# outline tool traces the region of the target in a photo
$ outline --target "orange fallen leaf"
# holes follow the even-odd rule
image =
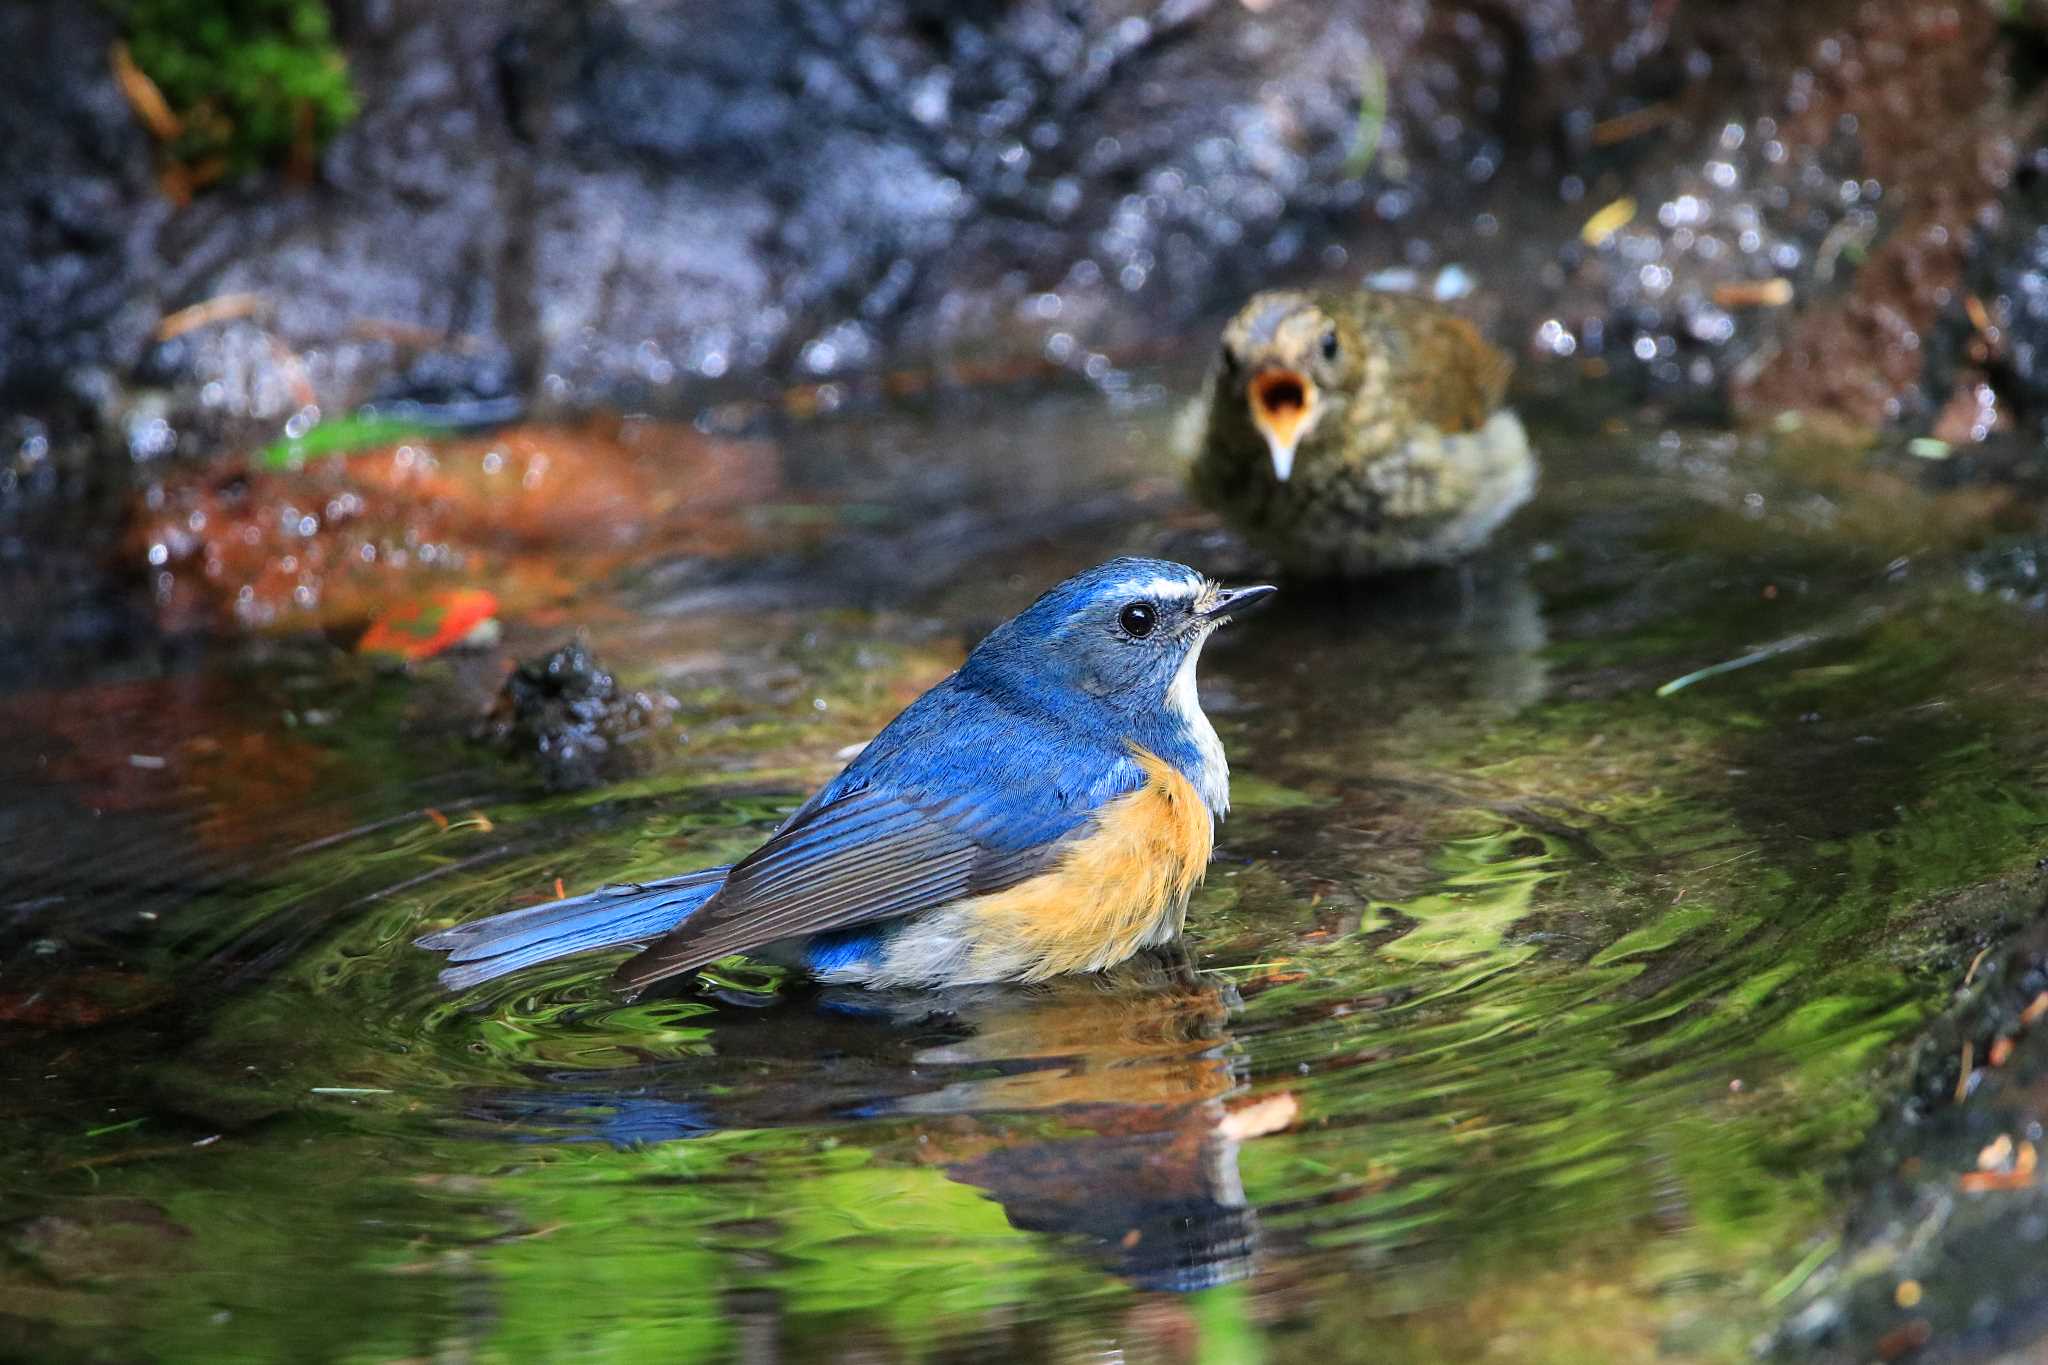
[[[2038,1021],[2044,1014],[2048,1014],[2048,991],[2044,991],[2036,996],[2022,1012],[2019,1019],[2022,1023],[2030,1026]]]
[[[1990,1046],[1987,1056],[1988,1063],[1994,1067],[2002,1067],[2010,1057],[2014,1049],[2014,1043],[2011,1037],[2002,1036],[1995,1039]]]
[[[1282,1092],[1229,1111],[1218,1125],[1217,1131],[1224,1137],[1234,1141],[1242,1141],[1283,1131],[1295,1123],[1300,1111],[1299,1101],[1291,1092]]]
[[[378,617],[357,643],[358,652],[393,656],[411,661],[432,657],[459,643],[495,617],[498,599],[486,589],[459,588],[429,591],[397,604]]]

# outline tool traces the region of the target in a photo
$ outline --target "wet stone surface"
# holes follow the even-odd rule
[[[2048,1275],[2042,1268],[2042,1244],[2048,1240],[2048,1187],[2037,1173],[2048,1113],[2043,1035],[2036,1029],[2048,1012],[2048,876],[2036,873],[1964,892],[1954,900],[1988,905],[1994,918],[1973,907],[1962,917],[1999,930],[2001,920],[2019,931],[1982,944],[1957,983],[1955,1003],[1927,1030],[1906,1061],[1904,1095],[1872,1135],[1857,1164],[1868,1187],[1848,1219],[1839,1250],[1806,1280],[1770,1345],[1776,1359],[1827,1361],[1981,1359],[2011,1351],[2023,1358],[2047,1329]]]
[[[625,690],[580,640],[519,664],[505,681],[479,735],[533,765],[546,788],[569,792],[632,775],[637,761],[629,746],[663,724],[677,704],[673,698]]]
[[[1920,391],[1930,332],[1960,318],[1959,262],[2034,129],[2009,37],[1984,7],[1919,0],[1711,8],[1358,0],[1342,5],[1210,3],[1095,7],[749,4],[707,28],[685,4],[412,8],[365,2],[338,7],[364,113],[326,150],[312,186],[253,181],[212,191],[173,216],[154,201],[146,141],[117,125],[111,78],[80,71],[71,94],[18,115],[53,118],[83,99],[99,132],[73,159],[30,170],[54,186],[15,211],[35,284],[0,302],[23,341],[0,364],[41,425],[16,430],[4,487],[41,486],[30,446],[85,427],[142,464],[378,400],[457,409],[606,400],[682,407],[700,384],[855,374],[874,365],[1053,364],[1120,391],[1128,363],[1276,277],[1346,281],[1390,271],[1428,281],[1446,264],[1512,349],[1619,373],[1639,389],[1767,415],[1790,406],[1859,426],[1930,423],[1956,393],[1945,370]],[[21,38],[34,63],[105,50],[91,21],[41,16]]]

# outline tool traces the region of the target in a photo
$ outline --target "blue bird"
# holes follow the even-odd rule
[[[1228,769],[1219,739],[1197,702],[1195,671],[1203,643],[1232,613],[1272,594],[1271,586],[1227,589],[1177,562],[1122,557],[1067,579],[992,632],[958,670],[915,701],[755,851],[737,864],[504,913],[425,936],[418,945],[450,956],[441,982],[459,990],[531,965],[586,951],[647,944],[615,973],[615,985],[633,991],[740,952],[829,981],[877,987],[933,987],[1025,980],[1103,969],[1175,936],[1212,852],[1214,823],[1228,811]]]

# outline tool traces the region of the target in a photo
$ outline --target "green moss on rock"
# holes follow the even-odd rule
[[[357,114],[358,102],[324,0],[116,0],[135,64],[154,81],[184,126],[169,148],[173,155],[190,163],[222,157],[230,170],[246,170],[277,163],[297,148],[321,146]]]

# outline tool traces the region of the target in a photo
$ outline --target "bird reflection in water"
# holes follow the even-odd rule
[[[527,1139],[605,1142],[622,1147],[694,1138],[719,1130],[812,1126],[907,1118],[931,1121],[922,1147],[950,1178],[988,1193],[1018,1229],[1055,1236],[1141,1289],[1189,1291],[1239,1280],[1250,1272],[1257,1225],[1237,1175],[1238,1142],[1224,1133],[1225,1098],[1242,1086],[1226,1026],[1237,1002],[1232,988],[1195,971],[1184,949],[1173,944],[1098,974],[1060,978],[1033,986],[983,986],[896,995],[865,990],[823,990],[766,1010],[721,1012],[712,1035],[718,1062],[695,1058],[598,1073],[557,1073],[533,1089],[477,1095],[468,1110],[474,1119],[517,1124]],[[707,1097],[709,1070],[729,1076],[734,1067],[766,1071],[775,1079]]]

